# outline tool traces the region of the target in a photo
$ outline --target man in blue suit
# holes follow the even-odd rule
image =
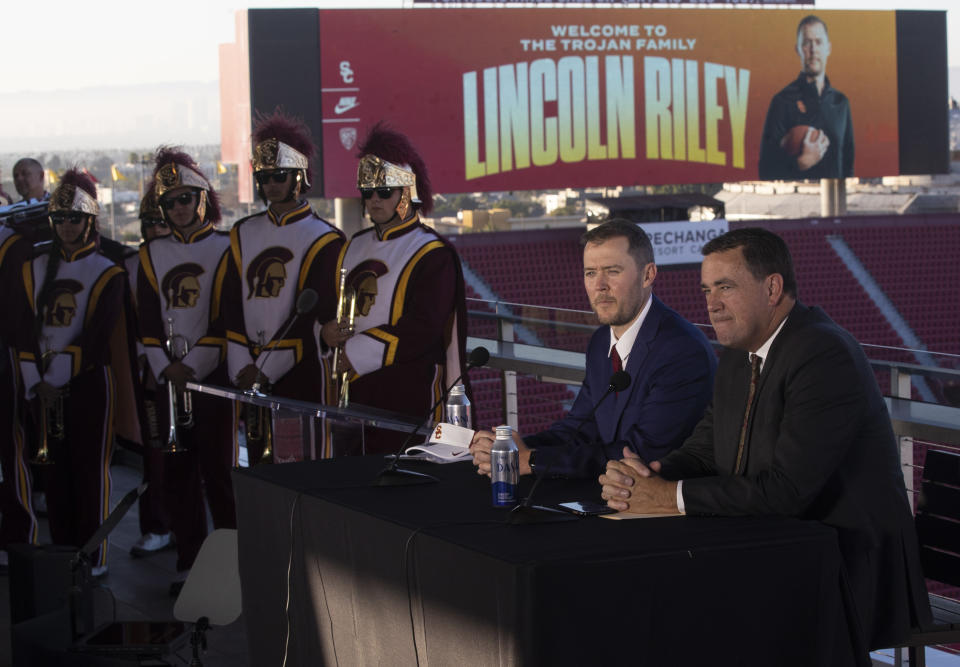
[[[710,399],[717,360],[704,334],[651,294],[657,273],[652,246],[647,234],[633,222],[616,219],[597,227],[583,235],[585,289],[602,327],[593,334],[586,353],[586,377],[570,412],[544,432],[522,438],[513,434],[520,451],[520,473],[544,476],[587,477],[602,470],[607,460],[622,458],[625,446],[644,460],[657,460],[682,444],[703,414]],[[490,450],[495,435],[489,431],[477,431],[470,446],[479,474],[490,473]],[[616,369],[629,373],[630,385],[618,393],[606,395]]]

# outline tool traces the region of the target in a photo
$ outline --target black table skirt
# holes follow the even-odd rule
[[[506,511],[490,507],[490,484],[467,464],[417,467],[441,478],[437,484],[407,487],[369,487],[384,463],[381,457],[359,457],[243,469],[235,472],[243,601],[252,665],[281,665],[289,623],[288,665],[605,665],[731,665],[798,666],[854,664],[845,617],[841,560],[834,531],[820,523],[786,519],[675,517],[622,521],[593,518],[543,525],[505,525]],[[599,488],[595,481],[547,480],[536,491],[538,503],[597,498]],[[289,567],[289,615],[285,614]]]

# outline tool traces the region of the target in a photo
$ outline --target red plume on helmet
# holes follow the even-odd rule
[[[171,163],[191,169],[201,175],[207,183],[207,201],[204,216],[204,222],[218,223],[222,218],[218,195],[209,180],[192,157],[178,147],[166,146],[160,146],[157,150],[155,157],[155,166],[152,176],[152,182],[156,182],[157,175],[164,166]]]
[[[271,114],[257,113],[252,137],[254,146],[270,139],[275,139],[295,149],[307,158],[306,181],[312,184],[313,180],[312,166],[315,149],[310,130],[302,120],[284,113],[279,106]],[[305,183],[301,183],[301,193],[305,193],[310,189]]]
[[[416,177],[416,190],[421,203],[418,207],[427,215],[432,209],[432,189],[424,161],[406,136],[389,128],[382,120],[374,126],[360,146],[356,157],[361,158],[365,155],[374,155],[384,160],[400,166],[407,165],[412,169]]]
[[[60,177],[60,185],[72,185],[83,190],[95,200],[97,199],[97,189],[92,177],[78,167],[73,167]]]

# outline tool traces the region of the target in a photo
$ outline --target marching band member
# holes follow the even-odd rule
[[[358,186],[368,215],[374,226],[355,233],[344,248],[338,268],[347,270],[346,288],[357,291],[355,335],[332,319],[323,326],[322,337],[330,348],[342,345],[341,370],[349,373],[349,402],[397,412],[420,419],[465,368],[466,313],[464,280],[458,254],[448,242],[420,222],[419,211],[429,212],[432,206],[431,188],[424,162],[405,136],[377,124],[359,149]],[[365,435],[365,453],[391,453],[399,447],[406,434],[373,429]],[[434,418],[440,418],[440,405]]]
[[[49,202],[49,215],[54,237],[49,251],[23,264],[22,283],[27,311],[24,321],[35,322],[35,326],[21,326],[17,344],[26,395],[32,402],[41,433],[46,432],[51,462],[46,479],[50,532],[54,543],[82,547],[108,515],[111,483],[109,467],[114,433],[115,382],[111,365],[111,335],[124,309],[124,270],[99,253],[95,221],[99,210],[96,188],[90,177],[73,168],[62,177]],[[106,539],[93,559],[92,575],[100,576],[106,573]]]
[[[145,352],[138,333],[136,373],[141,397],[141,424],[142,430],[140,451],[143,463],[143,481],[149,485],[138,501],[138,516],[141,535],[131,549],[131,555],[139,558],[172,546],[169,519],[163,500],[164,458],[161,425],[161,404],[157,400],[157,381],[147,362]],[[155,189],[151,184],[141,200],[139,212],[141,234],[144,244],[155,238],[170,235],[170,230],[163,218],[157,199]],[[124,260],[132,296],[136,299],[140,263],[139,253],[135,253]]]
[[[228,256],[220,305],[227,338],[229,376],[236,386],[245,390],[258,381],[270,394],[321,403],[326,402],[326,360],[318,355],[314,324],[332,318],[336,307],[334,286],[336,261],[344,240],[338,229],[315,215],[303,195],[309,190],[312,176],[309,160],[315,150],[306,126],[278,111],[259,118],[253,134],[253,168],[259,195],[269,207],[264,211],[238,221],[230,232],[231,251]],[[308,287],[316,291],[320,300],[311,315],[298,317],[282,340],[274,340],[291,321],[299,295]],[[247,423],[247,452],[251,466],[262,458],[266,440],[251,438],[251,423]],[[314,434],[318,458],[331,455],[324,432]],[[245,409],[246,421],[254,411]],[[262,424],[268,419],[262,416],[257,419]]]
[[[141,245],[137,298],[141,337],[152,374],[166,383],[157,391],[165,397],[159,405],[170,406],[166,392],[175,391],[175,409],[160,410],[179,452],[168,454],[164,462],[164,496],[176,542],[178,579],[171,585],[171,594],[178,593],[208,531],[203,493],[205,487],[215,528],[235,528],[236,520],[230,471],[237,461],[233,405],[229,401],[184,390],[187,381],[226,385],[224,338],[212,331],[210,313],[222,276],[216,273],[229,247],[229,235],[216,231],[213,225],[221,219],[217,194],[191,157],[177,149],[161,148],[157,154],[154,178],[159,207],[172,233]]]
[[[30,473],[25,456],[25,433],[19,414],[22,397],[22,385],[13,342],[17,323],[16,318],[8,316],[14,312],[17,294],[8,286],[18,284],[21,266],[32,255],[32,243],[9,226],[3,225],[0,229],[0,280],[7,288],[0,292],[0,312],[8,314],[0,322],[0,476],[0,568],[8,564],[7,545],[15,543],[35,543],[38,536],[38,524],[32,508]]]

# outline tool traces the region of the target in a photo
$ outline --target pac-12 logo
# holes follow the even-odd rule
[[[348,151],[352,149],[357,139],[357,129],[352,127],[348,128],[340,128],[339,132],[339,136],[342,146]]]

